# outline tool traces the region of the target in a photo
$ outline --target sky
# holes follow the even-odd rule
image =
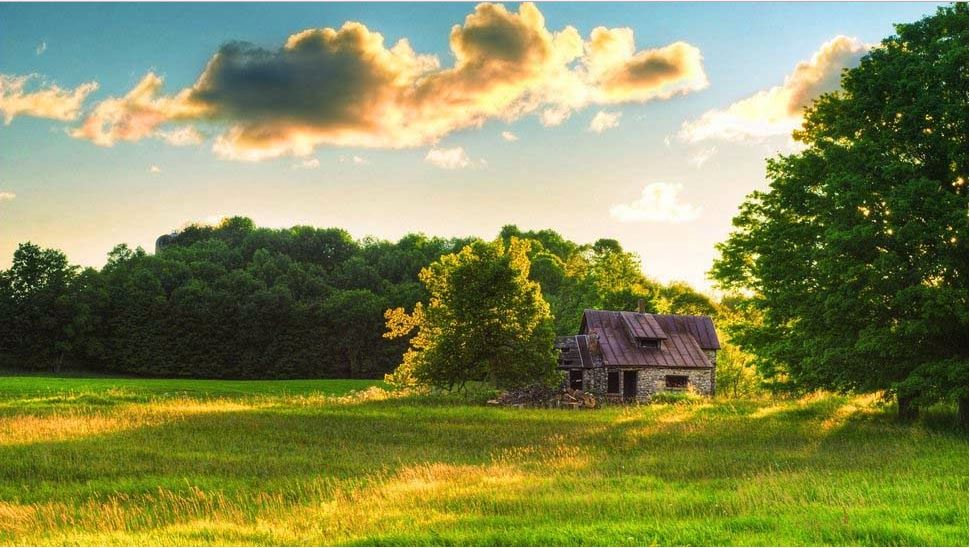
[[[73,264],[100,267],[116,243],[153,249],[155,238],[193,222],[216,222],[225,215],[246,215],[262,226],[285,227],[301,224],[344,228],[356,237],[373,236],[395,240],[407,233],[494,238],[506,223],[525,229],[550,228],[579,243],[612,237],[640,256],[645,274],[660,281],[681,280],[708,291],[706,274],[742,200],[749,192],[766,189],[765,158],[798,151],[790,136],[813,97],[838,88],[838,75],[893,32],[893,23],[914,21],[935,11],[937,3],[489,3],[0,4],[0,268],[7,268],[18,243],[26,241],[63,250]]]

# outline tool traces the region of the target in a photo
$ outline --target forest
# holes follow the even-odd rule
[[[248,218],[231,216],[217,225],[189,225],[172,236],[164,236],[155,254],[122,244],[114,247],[102,269],[74,267],[62,252],[25,243],[16,250],[11,267],[0,275],[0,366],[46,370],[67,368],[150,376],[241,379],[322,378],[378,378],[398,366],[408,341],[385,339],[385,311],[397,308],[409,310],[429,296],[417,277],[421,269],[477,240],[473,238],[440,238],[411,233],[394,242],[372,238],[355,239],[343,229],[298,226],[287,229],[259,228]],[[539,283],[552,312],[556,334],[575,334],[583,308],[635,309],[640,298],[651,311],[718,315],[721,305],[682,283],[662,284],[644,277],[638,258],[614,240],[601,239],[591,244],[574,243],[551,230],[523,231],[512,225],[503,228],[497,238],[507,243],[512,237],[529,242],[530,278]]]

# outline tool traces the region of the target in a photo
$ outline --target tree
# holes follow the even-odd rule
[[[78,275],[79,268],[69,264],[63,252],[43,248],[28,242],[19,245],[14,254],[11,269],[0,272],[0,359],[13,366],[58,369],[73,349],[72,329],[76,311],[73,282]]]
[[[492,243],[474,242],[455,254],[446,255],[422,270],[420,277],[430,295],[427,306],[418,304],[410,315],[400,308],[386,311],[388,338],[405,336],[417,330],[398,370],[387,380],[400,384],[414,383],[442,388],[463,387],[466,382],[476,380],[488,381],[499,387],[508,388],[540,382],[550,384],[556,380],[553,322],[549,307],[543,298],[538,284],[530,279],[529,242],[511,236],[507,248],[500,239]]]
[[[967,299],[968,61],[967,4],[954,4],[916,23],[896,26],[897,33],[864,57],[859,66],[842,74],[842,91],[822,96],[807,109],[803,128],[793,134],[806,148],[802,152],[768,161],[769,191],[750,194],[734,221],[734,231],[722,245],[711,274],[723,288],[749,293],[762,321],[737,328],[732,339],[755,354],[758,368],[770,379],[797,391],[820,388],[848,391],[886,390],[897,397],[901,416],[913,416],[918,405],[946,399],[958,400],[965,415],[967,400]]]

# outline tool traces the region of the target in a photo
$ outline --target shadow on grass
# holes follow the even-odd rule
[[[843,490],[865,503],[894,479],[953,474],[957,469],[954,455],[966,454],[966,440],[942,439],[941,448],[928,446],[923,430],[895,425],[882,411],[872,416],[840,412],[851,402],[843,398],[799,401],[651,406],[586,411],[506,409],[459,405],[433,398],[403,398],[359,403],[254,407],[188,415],[169,422],[69,440],[0,446],[0,500],[22,503],[62,503],[70,506],[122,493],[131,504],[162,489],[189,496],[199,489],[248,499],[258,493],[276,497],[297,509],[330,504],[331,498],[351,506],[362,500],[378,508],[401,513],[403,508],[434,525],[434,531],[355,528],[352,524],[332,542],[378,544],[384,543],[503,544],[598,543],[729,544],[743,538],[754,544],[765,536],[735,537],[730,532],[766,535],[782,527],[756,519],[784,510],[810,522],[813,508],[822,508]],[[386,507],[386,496],[418,496],[433,481],[489,481],[489,468],[507,463],[528,483],[485,500],[478,490],[448,495],[445,501],[427,499]],[[861,526],[827,536],[831,544],[900,543],[923,544],[927,538],[892,527],[869,531],[870,537],[860,536]],[[789,531],[776,542],[819,543],[820,536],[799,536]],[[837,478],[861,478],[869,485],[856,494],[851,483],[839,484]],[[940,519],[949,524],[967,515],[965,505]],[[559,529],[565,521],[589,532],[590,538]],[[706,524],[689,534],[675,528],[692,520]],[[530,519],[548,528],[529,537]],[[672,523],[645,521],[643,516],[669,517]],[[472,475],[462,471],[465,466],[486,467]],[[826,515],[826,527],[843,519]]]

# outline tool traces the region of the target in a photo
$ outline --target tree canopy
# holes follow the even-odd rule
[[[419,303],[409,315],[401,307],[387,312],[388,338],[397,338],[416,332],[398,370],[387,379],[398,384],[420,384],[443,388],[463,387],[467,381],[488,381],[496,386],[508,388],[541,382],[552,383],[556,380],[555,365],[553,318],[537,282],[530,280],[529,242],[512,236],[507,247],[500,239],[493,243],[473,242],[457,253],[446,255],[422,270],[420,278],[430,292],[427,306]]]
[[[748,304],[758,321],[740,323],[732,334],[735,341],[754,354],[760,371],[779,386],[800,390],[822,388],[849,391],[887,390],[899,397],[901,413],[909,414],[912,404],[967,397],[968,223],[967,191],[968,169],[968,21],[966,4],[954,4],[916,23],[897,25],[895,34],[865,56],[858,67],[843,73],[841,91],[822,96],[806,110],[804,127],[793,135],[805,150],[768,161],[769,191],[751,193],[734,220],[734,231],[722,245],[711,275],[724,287],[750,296]]]
[[[61,252],[26,243],[17,250],[11,268],[0,273],[0,366],[38,368],[70,367],[143,375],[225,378],[380,377],[399,364],[408,342],[383,338],[386,309],[413,309],[418,302],[428,302],[429,293],[418,273],[441,258],[480,240],[473,238],[440,238],[410,233],[396,242],[370,238],[355,240],[344,229],[298,226],[287,229],[259,228],[248,218],[232,217],[216,225],[193,225],[159,239],[155,255],[119,244],[100,270],[75,268]],[[550,305],[554,330],[559,334],[575,334],[583,308],[616,307],[633,310],[639,297],[659,306],[708,300],[686,286],[658,284],[643,277],[638,258],[610,239],[580,245],[550,230],[525,232],[508,225],[500,235],[507,250],[515,237],[532,266],[524,271]]]

